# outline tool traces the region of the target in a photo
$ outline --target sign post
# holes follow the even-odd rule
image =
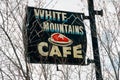
[[[91,34],[92,40],[93,52],[94,58],[95,68],[96,76],[96,80],[103,80],[102,75],[101,69],[100,58],[98,45],[97,34],[95,20],[95,15],[101,15],[102,17],[103,13],[101,9],[101,11],[95,11],[94,9],[93,0],[88,0],[88,3],[89,15],[88,19],[90,20],[90,24]]]

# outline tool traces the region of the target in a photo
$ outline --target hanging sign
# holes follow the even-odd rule
[[[27,35],[25,43],[27,43],[26,48],[27,56],[30,63],[42,63],[47,64],[45,63],[52,64],[63,64],[84,65],[85,63],[86,45],[87,45],[86,34],[85,28],[83,22],[84,14],[82,13],[76,13],[63,11],[44,9],[31,7],[27,7],[26,12],[25,30],[27,31]]]

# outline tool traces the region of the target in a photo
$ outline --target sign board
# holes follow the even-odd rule
[[[30,63],[36,63],[53,64],[63,64],[84,65],[85,63],[85,57],[87,44],[86,33],[85,28],[83,22],[84,14],[82,13],[78,13],[62,11],[45,9],[31,7],[27,7],[26,12],[25,30],[27,31],[27,37],[24,38],[28,41],[25,41],[26,44],[27,42],[26,49],[27,56],[28,58]]]

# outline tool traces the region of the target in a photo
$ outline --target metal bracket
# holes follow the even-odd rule
[[[94,14],[98,15],[103,16],[103,10],[97,11],[99,10],[94,10]]]
[[[102,18],[103,14],[103,10],[97,11],[99,10],[94,10],[94,15],[100,15]],[[90,19],[92,17],[88,16],[85,16],[84,14],[84,19]]]
[[[57,63],[56,66],[57,71],[59,71],[59,68]]]
[[[95,63],[95,61],[91,59],[88,58],[87,60],[87,64],[85,65],[89,65],[91,63]]]

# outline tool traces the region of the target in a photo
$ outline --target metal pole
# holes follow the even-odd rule
[[[102,17],[103,12],[102,14],[102,10],[100,11],[96,11],[95,12],[94,7],[93,3],[94,5],[93,0],[88,0],[88,4],[89,16],[90,23],[91,35],[92,39],[93,53],[94,57],[95,69],[96,76],[96,80],[103,80],[102,76],[101,67],[100,61],[99,50],[98,45],[97,34],[95,20],[95,15],[101,15]]]

